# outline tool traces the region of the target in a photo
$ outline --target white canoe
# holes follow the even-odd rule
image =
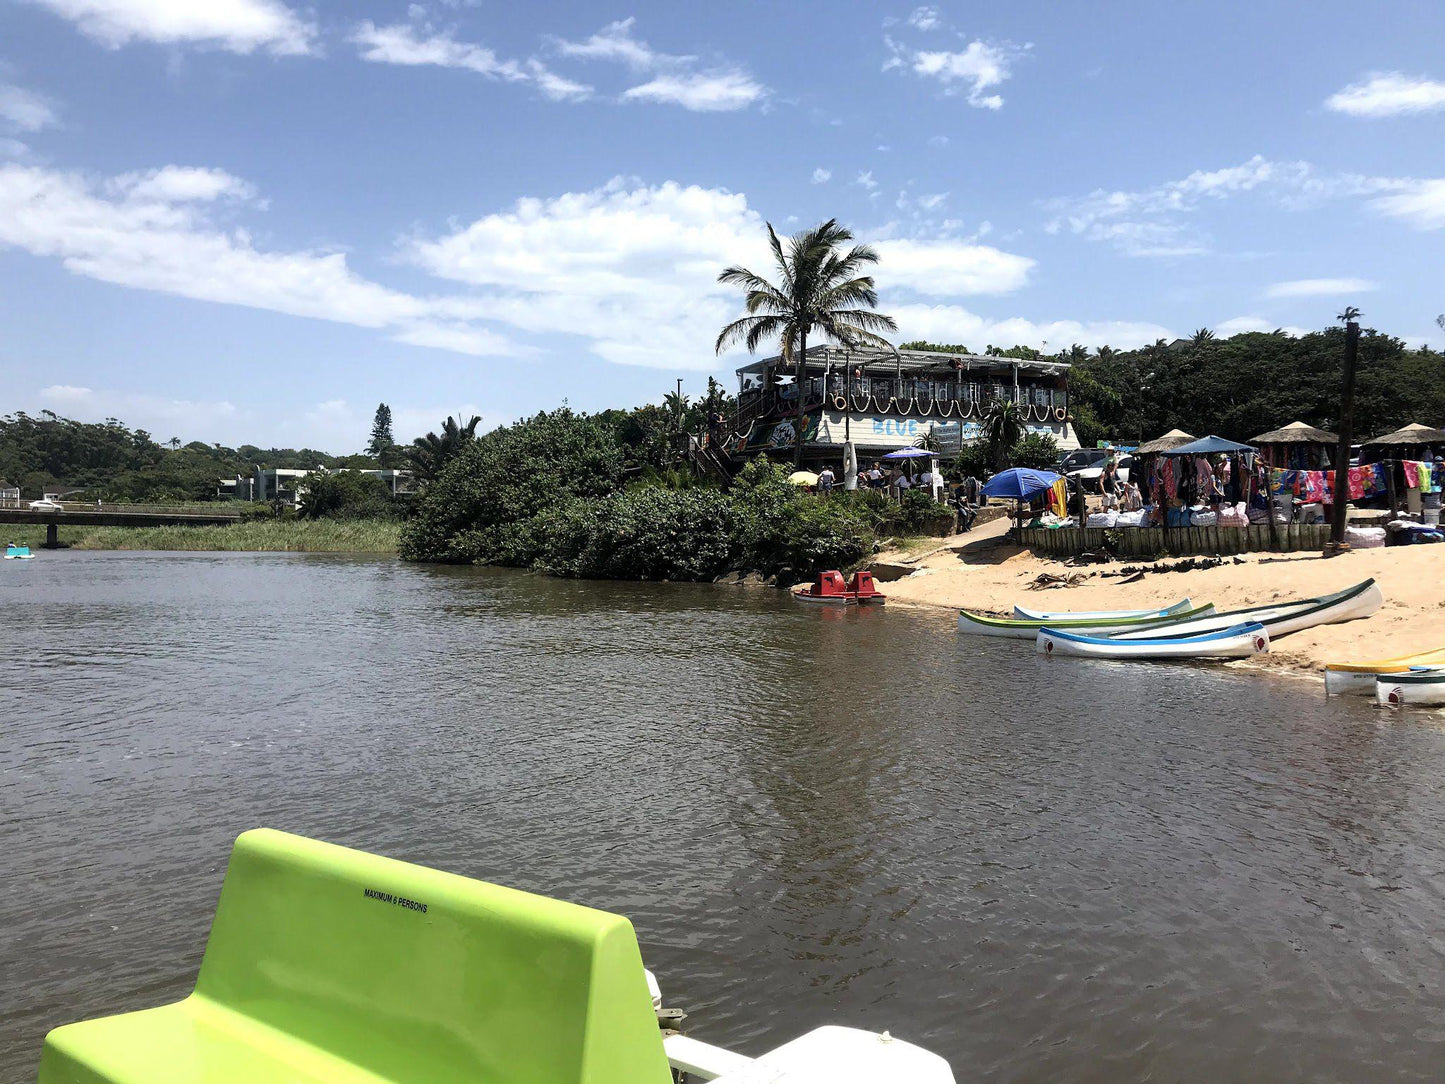
[[[1169,617],[1193,609],[1193,603],[1188,597],[1170,606],[1161,609],[1149,610],[1079,611],[1037,611],[1016,605],[1013,611],[1015,619],[1038,621],[1162,617]]]
[[[958,623],[960,632],[978,635],[1033,639],[1045,625],[1077,633],[1106,634],[1153,625],[1164,619],[1162,610],[1142,617],[1094,618],[1060,618],[1047,621],[1036,619],[996,618],[960,609]],[[1213,604],[1206,604],[1175,613],[1173,617],[1202,617],[1214,612]]]
[[[1044,654],[1113,659],[1203,659],[1245,657],[1269,650],[1269,633],[1257,621],[1194,636],[1144,639],[1115,636],[1096,637],[1047,627],[1038,632],[1036,648]]]
[[[1324,672],[1327,695],[1356,694],[1371,695],[1375,693],[1377,676],[1404,673],[1416,668],[1445,664],[1445,647],[1386,659],[1354,663],[1327,663]]]
[[[1196,618],[1155,623],[1109,634],[1119,640],[1194,636],[1228,629],[1243,623],[1258,622],[1264,626],[1272,638],[1319,625],[1368,617],[1379,609],[1383,601],[1381,591],[1373,578],[1331,595],[1285,603],[1239,609]]]
[[[1379,675],[1376,680],[1376,702],[1383,706],[1396,707],[1409,705],[1428,706],[1445,706],[1445,667],[1430,667],[1397,674]]]

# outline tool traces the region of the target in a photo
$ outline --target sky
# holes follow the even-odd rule
[[[769,274],[765,222],[788,234],[834,216],[877,249],[880,308],[898,321],[900,341],[1129,348],[1195,331],[1317,330],[1353,303],[1373,326],[1414,342],[1445,343],[1434,317],[1445,310],[1445,6],[1434,0],[1353,5],[1331,1],[888,4],[844,0],[718,4],[356,0],[0,0],[0,413],[47,410],[91,421],[113,416],[164,439],[359,450],[378,401],[392,406],[397,439],[407,441],[454,413],[482,415],[485,428],[563,403],[588,411],[658,400],[680,380],[691,395],[747,359],[713,352],[718,328],[741,313],[740,297],[715,279],[732,262]]]

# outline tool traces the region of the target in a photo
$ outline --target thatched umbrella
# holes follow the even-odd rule
[[[1445,430],[1427,427],[1418,423],[1411,423],[1394,432],[1366,441],[1367,445],[1401,446],[1445,444]]]
[[[1178,429],[1174,429],[1159,438],[1141,445],[1135,451],[1134,456],[1158,454],[1195,441],[1195,437]]]
[[[1337,435],[1297,421],[1280,428],[1260,435],[1251,439],[1252,444],[1265,446],[1265,460],[1272,466],[1290,466],[1296,468],[1328,468],[1330,460],[1329,452],[1338,448],[1339,439]]]
[[[1250,443],[1255,445],[1266,444],[1319,444],[1333,446],[1338,445],[1339,437],[1335,434],[1307,425],[1299,420],[1281,428],[1251,438]]]

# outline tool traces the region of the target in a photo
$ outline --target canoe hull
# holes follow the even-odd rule
[[[1261,624],[1253,623],[1233,627],[1219,632],[1195,637],[1146,640],[1126,640],[1116,637],[1094,637],[1048,628],[1041,630],[1036,639],[1036,649],[1042,654],[1106,659],[1151,660],[1172,660],[1238,658],[1269,651],[1269,634]]]
[[[1161,609],[1098,611],[1037,611],[1016,605],[1013,611],[1014,618],[1019,620],[1058,621],[1096,619],[1105,620],[1109,619],[1158,617],[1165,618],[1195,609],[1191,598],[1185,598],[1177,603]]]
[[[1319,625],[1353,620],[1370,616],[1381,607],[1383,598],[1377,583],[1371,578],[1346,590],[1318,598],[1274,605],[1244,608],[1207,617],[1161,622],[1115,633],[1120,640],[1194,636],[1218,632],[1238,624],[1256,622],[1264,625],[1272,638]]]
[[[1377,676],[1375,693],[1377,704],[1388,707],[1419,706],[1445,706],[1445,669]]]
[[[1413,667],[1445,665],[1445,647],[1396,657],[1357,663],[1330,663],[1325,666],[1325,679],[1327,695],[1357,694],[1371,696],[1375,694],[1376,680],[1378,676],[1406,673]]]
[[[1094,635],[1106,635],[1134,628],[1156,625],[1163,619],[1157,613],[1145,618],[1078,618],[1053,622],[1025,619],[992,618],[960,609],[958,621],[959,631],[966,634],[1025,639],[1035,639],[1041,629],[1047,626],[1075,633]],[[1213,604],[1205,604],[1188,611],[1190,618],[1201,617],[1213,613]]]

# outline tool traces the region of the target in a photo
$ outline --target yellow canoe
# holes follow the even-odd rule
[[[1328,663],[1325,668],[1326,692],[1331,695],[1353,692],[1368,694],[1374,693],[1376,677],[1381,674],[1401,673],[1417,666],[1445,665],[1445,647],[1387,659],[1353,663]]]

